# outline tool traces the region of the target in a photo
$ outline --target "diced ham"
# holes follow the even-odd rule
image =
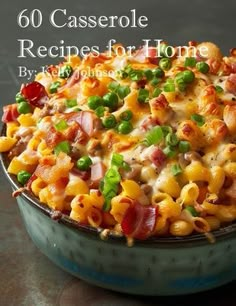
[[[91,166],[91,179],[92,187],[94,188],[98,188],[100,182],[103,177],[104,177],[106,169],[105,170],[105,165],[101,162],[97,162]]]
[[[225,83],[225,88],[228,92],[233,94],[236,95],[236,74],[231,74],[227,79]]]
[[[75,121],[80,124],[80,125],[84,131],[89,137],[93,136],[96,131],[100,126],[100,120],[93,112],[89,111],[82,111],[78,112],[68,113],[68,122],[73,121]]]

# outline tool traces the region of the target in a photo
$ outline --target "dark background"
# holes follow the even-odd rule
[[[19,44],[16,39],[31,39],[36,46],[43,45],[47,46],[58,45],[61,39],[65,40],[65,45],[88,46],[98,45],[101,51],[105,48],[108,40],[112,38],[127,45],[140,45],[143,39],[164,39],[172,45],[186,45],[189,40],[216,42],[226,56],[230,48],[236,47],[235,31],[236,27],[236,0],[177,0],[148,0],[144,1],[124,0],[113,1],[109,0],[80,0],[34,1],[30,0],[18,1],[1,1],[0,18],[0,106],[14,102],[14,97],[24,79],[18,77],[18,66],[26,66],[30,69],[36,69],[44,65],[58,62],[62,59],[33,59],[29,57],[25,59],[18,58],[19,52]],[[66,305],[94,305],[133,305],[205,305],[232,306],[236,305],[235,283],[210,292],[187,297],[171,298],[137,298],[114,293],[88,285],[68,275],[49,262],[49,260],[39,252],[29,239],[23,226],[15,201],[10,198],[10,189],[2,174],[0,175],[0,306],[30,305]],[[149,18],[148,26],[144,29],[99,28],[93,29],[70,29],[66,27],[62,29],[54,29],[48,21],[49,13],[57,8],[67,8],[67,16],[94,15],[98,16],[103,15],[130,15],[129,11],[135,8],[138,16],[143,14]],[[30,27],[21,30],[16,21],[18,13],[25,8],[30,9],[39,8],[43,14],[43,25],[37,29]]]

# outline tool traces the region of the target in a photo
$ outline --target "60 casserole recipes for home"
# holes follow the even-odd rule
[[[39,73],[33,82],[22,86],[13,103],[4,107],[2,120],[6,125],[6,135],[0,138],[0,152],[8,152],[10,162],[8,172],[17,176],[19,183],[52,209],[61,211],[80,223],[110,230],[130,238],[145,239],[151,236],[186,236],[198,232],[203,233],[215,230],[235,221],[236,215],[236,49],[231,49],[229,57],[223,57],[218,47],[211,43],[189,43],[198,49],[204,46],[208,48],[208,57],[202,57],[198,52],[196,56],[186,55],[168,57],[167,44],[163,42],[159,51],[160,57],[153,56],[156,52],[155,48],[150,47],[147,53],[144,47],[134,52],[131,56],[115,52],[119,45],[113,45],[114,54],[103,53],[95,57],[91,53],[82,59],[74,55],[58,65],[48,67],[47,73]]]

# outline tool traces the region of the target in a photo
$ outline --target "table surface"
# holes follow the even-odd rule
[[[20,10],[24,8],[36,8],[32,0],[15,1],[1,3],[0,18],[0,36],[1,40],[0,51],[0,106],[14,102],[14,95],[19,89],[21,83],[27,81],[19,77],[18,68],[21,64],[33,69],[53,61],[49,58],[42,59],[18,58],[19,50],[17,39],[22,38],[32,39],[36,45],[53,45],[63,38],[67,45],[97,45],[105,49],[105,44],[109,39],[114,38],[129,45],[140,45],[142,39],[147,38],[165,39],[172,44],[186,44],[189,40],[208,41],[213,41],[219,45],[226,54],[231,47],[235,47],[235,21],[236,1],[227,0],[227,4],[219,0],[196,0],[192,1],[184,0],[175,1],[171,0],[160,1],[156,0],[145,1],[121,0],[114,2],[107,0],[100,0],[97,7],[98,1],[94,0],[63,1],[59,0],[55,2],[40,1],[40,5],[44,18],[55,8],[66,8],[71,15],[125,15],[131,9],[135,8],[139,14],[149,16],[149,26],[145,29],[122,29],[82,29],[53,29],[45,19],[40,29],[21,29],[17,26],[16,17]],[[27,234],[20,216],[15,200],[11,198],[10,186],[5,179],[3,173],[0,174],[0,306],[52,306],[57,305],[68,306],[72,305],[91,306],[155,305],[160,306],[177,305],[201,305],[236,306],[236,282],[211,291],[190,296],[174,297],[142,297],[120,294],[92,286],[66,273],[50,262],[34,245]]]

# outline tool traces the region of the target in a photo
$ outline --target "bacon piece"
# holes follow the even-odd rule
[[[4,123],[13,122],[11,121],[16,121],[16,120],[19,115],[17,108],[17,104],[10,104],[12,105],[7,105],[3,107],[3,111],[2,122]]]
[[[50,148],[54,148],[56,144],[57,145],[60,142],[64,140],[64,138],[62,134],[60,132],[56,131],[56,130],[52,125],[49,129],[49,130],[45,137],[45,141],[48,147]]]
[[[49,99],[46,91],[44,86],[40,83],[36,81],[35,81],[25,85],[21,88],[21,93],[28,102],[32,105],[36,107],[42,108]]]
[[[161,167],[164,163],[166,159],[166,156],[160,148],[156,148],[152,153],[150,157],[151,162],[157,167]]]
[[[147,239],[152,233],[155,227],[157,217],[158,213],[158,206],[149,205],[147,206],[143,206],[137,202],[135,202],[132,206],[132,203],[128,209],[127,209],[123,219],[121,223],[122,230],[125,235],[132,238],[141,239],[139,240]]]
[[[82,144],[86,144],[87,140],[87,135],[83,130],[78,122],[73,122],[69,127],[64,133],[64,135],[67,140]]]
[[[71,173],[75,176],[77,176],[83,180],[86,181],[89,179],[90,179],[91,175],[91,171],[90,169],[86,171],[83,171],[76,168],[73,168],[71,171]]]
[[[231,74],[227,79],[225,83],[225,87],[228,92],[233,94],[236,95],[236,74]]]

